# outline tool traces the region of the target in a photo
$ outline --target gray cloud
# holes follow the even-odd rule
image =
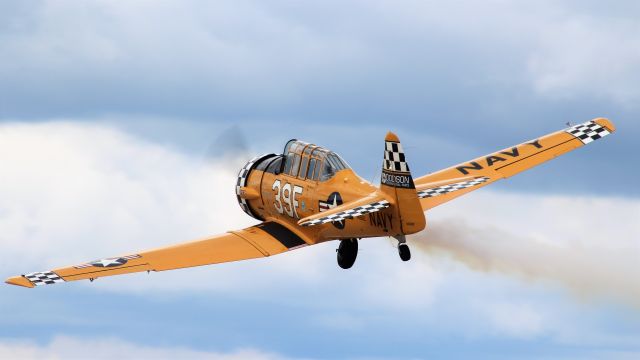
[[[427,2],[364,2],[308,4],[255,2],[211,3],[202,1],[122,4],[108,1],[86,3],[45,1],[32,5],[12,6],[5,13],[6,24],[0,34],[0,48],[10,61],[0,63],[2,78],[2,117],[71,116],[116,113],[170,114],[185,117],[268,117],[331,121],[357,118],[373,121],[390,120],[412,123],[439,118],[463,121],[476,128],[480,119],[505,124],[517,112],[521,120],[531,120],[546,113],[539,105],[556,112],[564,106],[553,102],[580,100],[583,106],[602,99],[612,111],[615,103],[634,107],[633,74],[637,73],[634,42],[638,33],[632,13],[607,19],[592,13],[575,13],[576,3],[545,2],[534,5],[504,2],[481,4],[470,2],[443,3]]]
[[[638,43],[637,4],[621,2],[605,9],[595,2],[484,2],[325,2],[305,5],[283,1],[265,3],[248,0],[233,2],[180,1],[123,3],[108,1],[87,2],[47,1],[11,4],[3,8],[0,30],[0,51],[5,58],[0,64],[0,121],[61,118],[108,119],[122,123],[143,123],[143,132],[159,132],[154,119],[172,119],[175,128],[195,126],[210,132],[212,140],[220,127],[239,121],[249,129],[249,143],[263,142],[266,136],[280,143],[318,126],[391,128],[402,134],[418,134],[410,145],[422,152],[411,157],[416,167],[431,171],[561,128],[566,121],[581,122],[597,116],[609,116],[621,129],[605,146],[544,169],[547,180],[569,172],[584,180],[572,187],[577,192],[620,191],[599,183],[640,182],[640,173],[628,163],[640,133],[637,105]],[[517,189],[537,188],[525,177],[514,180]],[[556,181],[546,181],[543,188],[568,191]],[[590,179],[594,165],[601,171],[599,180]],[[178,135],[167,130],[165,139]],[[625,189],[625,193],[637,195],[637,190]],[[435,147],[441,143],[451,152]],[[251,132],[256,127],[266,131]]]

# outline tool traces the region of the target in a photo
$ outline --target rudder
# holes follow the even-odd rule
[[[401,230],[402,234],[410,234],[418,232],[424,229],[426,225],[426,220],[418,197],[405,154],[399,139],[394,133],[388,132],[385,138],[385,147],[380,186],[381,191],[395,201],[392,203],[397,209],[400,221]]]

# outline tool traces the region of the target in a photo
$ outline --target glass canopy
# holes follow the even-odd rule
[[[282,172],[291,176],[295,176],[299,178],[320,181],[325,181],[331,179],[338,171],[350,168],[340,156],[333,152],[318,146],[305,142],[293,139],[286,144],[283,152],[284,160],[284,165]]]

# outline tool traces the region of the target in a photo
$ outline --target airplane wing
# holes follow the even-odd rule
[[[302,226],[311,226],[350,219],[352,218],[379,211],[390,206],[389,202],[382,194],[374,193],[370,195],[357,200],[340,205],[326,211],[315,214],[304,218],[298,221],[298,224]]]
[[[40,272],[35,272],[9,278],[5,281],[10,284],[32,288],[38,286],[85,279],[95,279],[100,277],[145,271],[160,271],[264,257],[277,254],[308,245],[303,234],[298,234],[279,222],[268,221],[255,226],[204,239],[132,254],[93,261],[77,265]]]
[[[423,210],[427,210],[467,193],[485,186],[500,179],[509,177],[606,136],[615,131],[615,127],[608,119],[599,118],[558,131],[536,139],[460,164],[415,179],[415,183]]]

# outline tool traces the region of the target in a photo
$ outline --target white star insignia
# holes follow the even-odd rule
[[[108,267],[112,265],[121,265],[123,264],[121,260],[119,259],[104,259],[97,261],[93,262],[94,265],[100,265],[103,267]]]
[[[332,209],[338,206],[337,201],[338,196],[334,196],[333,203],[328,205],[329,209]],[[338,220],[340,221],[335,221],[336,223],[343,224],[343,220]]]
[[[329,204],[329,209],[332,209],[338,206],[337,203],[337,196],[334,196],[333,204]]]

